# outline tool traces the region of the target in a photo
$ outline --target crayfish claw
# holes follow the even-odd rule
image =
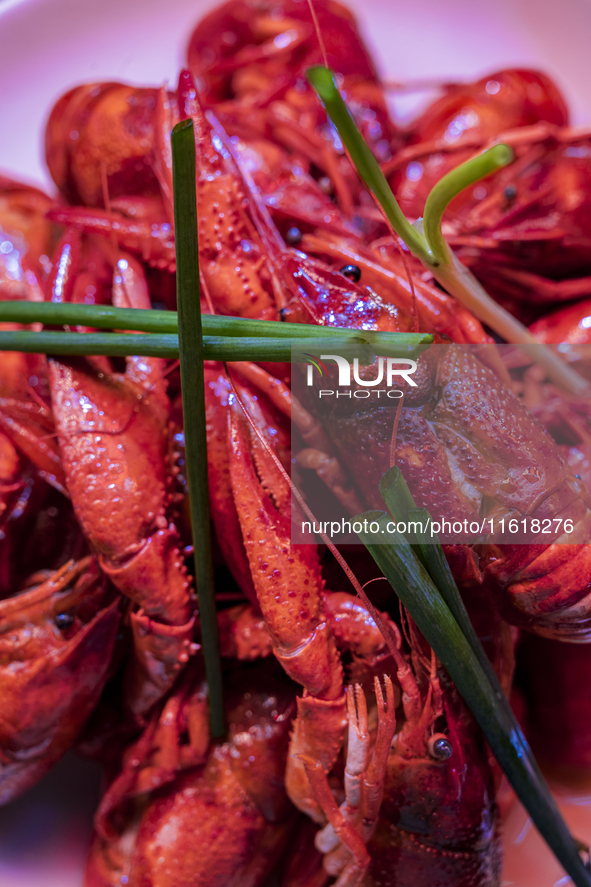
[[[9,802],[40,779],[76,740],[86,720],[94,708],[106,681],[119,622],[119,600],[92,559],[88,558],[76,564],[70,561],[40,584],[0,602],[0,677],[2,708],[0,719],[0,804]]]
[[[126,705],[136,718],[141,721],[159,699],[168,692],[198,647],[193,641],[195,616],[193,616],[183,625],[169,625],[150,619],[143,610],[130,614],[134,655],[130,658],[125,677],[125,693]]]

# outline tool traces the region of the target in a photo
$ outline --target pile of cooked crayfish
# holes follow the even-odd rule
[[[395,459],[419,508],[437,495],[458,520],[481,514],[485,503],[535,518],[574,513],[581,540],[591,523],[591,399],[566,399],[532,366],[504,383],[473,352],[453,346],[491,344],[490,331],[432,278],[385,224],[306,77],[306,69],[325,60],[407,217],[419,219],[429,190],[446,172],[500,140],[514,148],[515,161],[455,198],[444,218],[445,239],[493,297],[544,342],[591,343],[591,128],[570,128],[565,100],[547,75],[529,70],[499,70],[474,83],[449,85],[409,128],[400,128],[389,112],[386,92],[349,10],[332,0],[298,0],[229,0],[196,25],[176,90],[111,82],[77,85],[58,100],[47,122],[44,151],[59,198],[7,178],[0,178],[0,299],[175,309],[175,261],[171,129],[190,116],[196,133],[198,231],[202,313],[360,329],[427,332],[449,347],[427,364],[427,378],[396,405],[360,399],[338,404],[323,427],[311,404],[293,397],[289,364],[206,363],[205,376],[208,468],[227,735],[212,740],[193,567],[178,364],[161,358],[56,357],[4,351],[0,366],[0,800],[6,804],[39,781],[69,748],[104,763],[105,781],[86,869],[85,887],[262,887],[272,873],[280,887],[424,887],[494,887],[500,883],[500,804],[510,804],[499,767],[448,674],[384,581],[366,586],[380,617],[374,620],[327,549],[291,543],[290,483],[314,479],[352,515],[373,506],[372,482],[391,467],[395,426]],[[447,545],[444,550],[471,617],[507,695],[516,670],[521,721],[540,761],[555,771],[590,773],[591,745],[588,687],[591,665],[591,547],[552,539],[542,544]],[[361,545],[346,552],[355,573],[365,584],[380,574]],[[532,440],[520,475],[514,471],[516,440]],[[478,488],[470,474],[476,452],[483,479]],[[495,419],[495,404],[503,400],[504,421]],[[536,472],[525,470],[533,452]]]

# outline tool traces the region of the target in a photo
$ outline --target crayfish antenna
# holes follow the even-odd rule
[[[327,69],[329,67],[325,44],[320,28],[314,5],[313,0],[307,0],[314,26],[314,27],[318,41],[322,55],[324,65]]]

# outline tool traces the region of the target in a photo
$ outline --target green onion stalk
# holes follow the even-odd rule
[[[120,308],[109,305],[91,305],[75,303],[34,302],[24,301],[0,301],[0,322],[14,322],[26,324],[40,323],[53,326],[83,326],[106,330],[137,330],[141,332],[164,334],[178,334],[178,314],[174,311],[149,309]],[[202,330],[204,336],[262,338],[343,338],[358,336],[360,331],[336,327],[252,319],[218,315],[202,314]],[[363,335],[366,341],[377,346],[425,341],[425,334],[364,330]]]
[[[174,128],[171,135],[173,167],[174,214],[176,235],[177,295],[180,370],[187,473],[202,647],[209,693],[210,727],[213,738],[225,735],[225,719],[211,543],[204,382],[204,346],[202,333],[199,285],[196,191],[194,186],[196,171],[195,140],[193,122],[185,119]]]
[[[536,358],[554,382],[567,391],[577,394],[589,391],[589,383],[564,362],[554,351],[538,342],[528,329],[491,298],[471,272],[459,262],[444,239],[441,229],[442,216],[449,203],[463,190],[513,160],[513,150],[505,144],[498,144],[448,173],[434,186],[427,199],[423,218],[412,224],[404,216],[377,161],[356,125],[338,89],[331,71],[322,65],[308,69],[307,77],[318,94],[348,153],[360,177],[374,196],[392,229],[446,290],[483,322],[509,343],[525,345],[536,345]]]
[[[173,359],[179,359],[179,335],[150,333],[143,334],[97,333],[90,332],[82,333],[51,331],[0,331],[0,351],[15,351],[53,355],[101,355],[113,357],[135,355]],[[376,349],[366,341],[365,335],[344,337],[318,337],[297,339],[297,353],[291,340],[287,338],[202,336],[204,359],[229,362],[244,361],[290,362],[295,352],[303,363],[307,354],[319,355],[330,350],[337,350],[339,354],[350,360],[357,358],[364,364],[370,364],[375,360]],[[379,353],[409,356],[417,355],[419,349],[429,343],[432,337],[418,334],[413,341],[405,338],[398,343],[379,347]]]
[[[79,326],[101,330],[119,330],[141,331],[126,333],[113,332],[31,331],[0,331],[0,349],[48,354],[124,356],[134,354],[150,357],[179,358],[178,316],[176,312],[68,303],[43,303],[23,301],[0,301],[0,321],[53,326]],[[338,349],[344,356],[358,357],[370,364],[376,353],[395,356],[411,356],[433,341],[432,334],[352,330],[304,324],[297,324],[210,315],[202,315],[202,332],[204,359],[222,361],[290,361],[294,344],[300,354]],[[199,303],[198,291],[193,296]]]
[[[414,538],[414,542],[401,533],[391,530],[391,516],[397,521],[429,518],[428,513],[414,508],[414,502],[398,469],[393,467],[382,479],[380,491],[390,513],[373,511],[354,518],[364,529],[358,534],[421,632],[443,664],[481,729],[494,755],[539,832],[577,887],[590,887],[591,874],[579,854],[579,843],[575,841],[561,815],[471,624],[440,545],[427,543],[425,535]],[[377,533],[371,532],[372,522],[378,525]]]

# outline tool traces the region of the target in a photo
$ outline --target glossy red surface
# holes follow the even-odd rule
[[[192,27],[201,14],[216,4],[199,0],[170,0],[164,7],[160,0],[87,0],[83,4],[68,0],[0,0],[0,111],[12,134],[1,147],[0,164],[3,169],[45,185],[50,181],[42,162],[41,133],[48,110],[59,94],[78,81],[113,79],[158,84],[175,78]],[[591,83],[584,70],[591,19],[591,7],[576,0],[562,2],[559,17],[553,0],[504,0],[488,5],[455,0],[442,4],[434,0],[418,0],[410,5],[387,0],[351,0],[376,53],[382,73],[397,80],[422,78],[473,78],[498,68],[515,65],[542,68],[555,78],[567,97],[574,123],[587,123],[591,114]],[[80,887],[85,844],[90,830],[90,812],[98,797],[96,769],[65,759],[45,780],[13,805],[0,811],[0,882],[3,887],[55,887]],[[517,804],[510,811],[505,828],[505,862],[503,883],[512,887],[547,887],[563,884],[562,873]],[[562,808],[577,837],[591,838],[591,808],[586,788],[569,792],[557,786]],[[421,96],[395,97],[392,102],[402,113],[421,104]]]

